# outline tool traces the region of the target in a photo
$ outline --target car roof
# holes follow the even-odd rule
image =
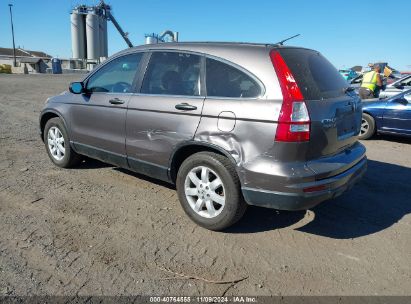
[[[275,46],[275,44],[269,43],[259,43],[245,42],[211,41],[186,41],[184,42],[170,42],[151,44],[146,44],[134,47],[136,48],[143,47],[150,47],[167,48],[171,46],[201,46],[201,45],[209,47],[210,46],[230,46],[234,45],[238,47],[242,47],[251,46],[258,47]]]
[[[118,54],[126,53],[134,51],[155,50],[178,50],[191,51],[203,53],[210,53],[219,52],[227,50],[246,51],[254,50],[259,51],[266,51],[267,49],[278,48],[286,48],[307,49],[302,47],[288,46],[270,43],[262,43],[240,42],[205,42],[198,41],[194,42],[171,42],[152,44],[146,44],[133,47],[119,52]]]

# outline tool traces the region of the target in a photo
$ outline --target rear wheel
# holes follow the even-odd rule
[[[63,123],[61,119],[56,117],[51,119],[47,121],[44,131],[44,141],[48,155],[54,164],[60,167],[65,168],[73,167],[81,162],[82,158],[71,148],[68,135]]]
[[[359,139],[365,140],[371,138],[375,133],[375,122],[372,116],[369,115],[365,113],[363,113],[362,116],[361,131],[360,129]]]
[[[224,156],[210,152],[201,152],[188,157],[181,166],[178,172],[176,184],[180,202],[187,215],[197,224],[205,228],[212,230],[222,230],[236,223],[243,215],[247,206],[242,197],[239,180],[233,164]]]

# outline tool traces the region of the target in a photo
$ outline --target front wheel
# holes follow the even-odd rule
[[[217,231],[222,230],[236,223],[243,215],[247,206],[242,197],[239,180],[233,164],[224,156],[210,152],[201,152],[188,157],[183,163],[178,171],[176,185],[180,202],[187,215],[197,224],[208,229]]]
[[[371,138],[375,133],[375,122],[372,116],[368,115],[370,114],[363,113],[362,116],[361,131],[360,129],[359,139],[365,140]]]
[[[44,133],[44,141],[48,155],[54,164],[60,167],[65,168],[73,167],[81,162],[81,156],[79,155],[71,148],[67,131],[66,130],[64,124],[61,119],[56,117],[48,120],[45,126]]]

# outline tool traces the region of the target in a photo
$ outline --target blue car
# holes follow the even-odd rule
[[[344,78],[346,80],[349,82],[353,79],[357,77],[359,75],[353,70],[339,70],[339,72]]]
[[[409,90],[387,99],[366,101],[365,99],[363,102],[363,110],[361,130],[359,136],[360,139],[369,139],[376,133],[397,135],[411,137],[411,90]]]

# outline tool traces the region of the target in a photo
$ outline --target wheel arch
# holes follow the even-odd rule
[[[53,118],[60,118],[63,122],[65,128],[68,134],[69,132],[69,128],[68,130],[67,124],[65,120],[62,115],[58,111],[52,110],[48,110],[44,112],[43,112],[40,117],[40,133],[42,141],[44,141],[44,132],[45,126],[47,122],[48,121]]]
[[[366,110],[368,109],[363,109],[363,114],[367,114],[368,115],[374,120],[375,128],[375,133],[378,132],[379,128],[381,122],[379,121],[383,118],[378,118],[376,114],[371,111]]]
[[[184,160],[190,156],[196,153],[201,152],[213,152],[221,155],[226,157],[236,166],[236,161],[227,151],[220,147],[216,145],[205,142],[194,141],[190,141],[180,145],[174,150],[170,158],[169,163],[170,180],[175,184],[177,174],[180,167]]]
[[[363,114],[367,114],[370,115],[375,121],[375,118],[371,111],[369,111],[365,109],[363,110]]]

